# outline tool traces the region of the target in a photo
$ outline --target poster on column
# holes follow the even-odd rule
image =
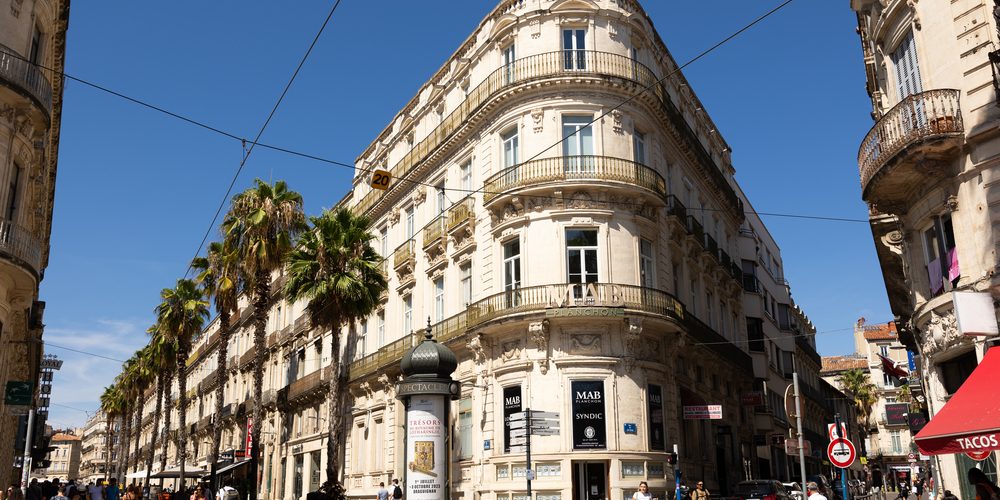
[[[444,396],[430,395],[428,396],[412,396],[407,411],[407,465],[406,496],[407,500],[436,500],[444,497],[444,485],[447,478],[444,415],[445,417]]]
[[[522,412],[522,406],[521,397],[522,395],[521,386],[504,387],[503,392],[504,438],[503,447],[504,453],[510,453],[510,416],[515,413]]]
[[[606,429],[604,397],[604,386],[603,381],[573,381],[571,388],[572,393],[573,429],[573,449],[606,449]]]

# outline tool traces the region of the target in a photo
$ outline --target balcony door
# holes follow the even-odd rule
[[[913,33],[909,32],[896,49],[890,56],[895,70],[897,96],[901,104],[908,97],[923,92]],[[922,100],[918,98],[910,99],[910,104],[903,104],[909,107],[909,112],[904,114],[901,120],[906,132],[925,125],[924,106]]]
[[[585,40],[586,34],[586,29],[563,29],[563,36],[564,70],[586,70],[586,44]]]
[[[573,295],[576,300],[586,297],[586,284],[598,282],[598,257],[597,252],[598,248],[597,239],[597,229],[566,229],[567,281],[574,284],[573,289]]]
[[[563,144],[564,170],[568,178],[585,174],[591,174],[595,171],[594,158],[594,145],[592,125],[593,117],[589,115],[582,116],[563,116],[562,134],[564,138]]]

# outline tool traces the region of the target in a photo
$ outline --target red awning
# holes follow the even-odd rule
[[[959,389],[916,436],[915,441],[921,452],[930,455],[1000,450],[1000,400],[996,382],[1000,377],[1000,348],[992,348],[987,351],[982,361]]]

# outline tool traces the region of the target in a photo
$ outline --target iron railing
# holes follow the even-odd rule
[[[511,87],[547,78],[562,77],[582,78],[587,77],[599,78],[616,77],[633,82],[639,86],[651,88],[650,92],[670,116],[678,118],[677,124],[686,131],[686,138],[719,186],[727,186],[724,176],[715,164],[710,154],[684,119],[681,113],[673,103],[664,85],[648,67],[627,56],[599,51],[557,51],[528,56],[497,68],[478,85],[469,92],[461,104],[454,110],[426,137],[412,147],[410,151],[391,168],[393,178],[402,178],[415,167],[433,154],[463,126],[471,116],[487,106]],[[359,213],[367,213],[383,196],[383,191],[371,190],[353,209]],[[742,205],[732,189],[728,189],[724,194],[730,206],[742,212]]]
[[[666,184],[662,176],[650,167],[625,159],[601,156],[562,156],[533,160],[502,170],[485,181],[483,190],[484,194],[484,201],[489,202],[498,196],[516,189],[534,186],[551,182],[588,180],[617,182],[632,185],[649,190],[661,197],[666,195]]]
[[[445,232],[445,228],[446,218],[444,214],[441,214],[425,227],[422,232],[422,236],[423,248],[426,249],[440,240]]]
[[[415,261],[415,241],[411,238],[394,251],[393,258],[394,268],[398,268],[411,261]]]
[[[52,92],[50,83],[42,73],[37,65],[29,62],[18,55],[16,51],[0,43],[0,78],[20,88],[31,96],[44,108],[47,113],[52,113]]]
[[[19,260],[28,266],[36,273],[40,272],[42,251],[41,243],[29,230],[9,220],[0,220],[0,252]]]
[[[450,233],[460,226],[475,219],[474,204],[474,200],[470,195],[463,200],[458,202],[449,209],[447,213],[447,229]]]
[[[918,142],[941,136],[962,134],[964,129],[960,106],[960,91],[952,89],[937,89],[914,94],[905,98],[881,117],[868,133],[862,142],[858,154],[858,160],[862,189],[866,189],[869,183],[882,166],[905,148]]]

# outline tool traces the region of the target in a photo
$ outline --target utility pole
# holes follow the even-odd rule
[[[841,434],[841,417],[839,413],[835,413],[835,421],[834,434],[836,438],[847,439],[847,436]],[[846,468],[842,468],[840,472],[841,477],[842,491],[845,500],[849,500],[849,494],[847,486]]]
[[[35,416],[35,409],[31,408],[28,413],[28,417],[24,452],[22,460],[22,472],[21,489],[26,499],[29,479],[31,468],[31,453],[34,436],[33,435]]]
[[[681,496],[681,471],[679,461],[678,446],[675,442],[673,445],[674,471],[675,487],[675,491],[674,500],[680,500]]]
[[[527,497],[532,499],[532,478],[531,445],[532,423],[532,412],[530,408],[525,408],[526,430],[526,449],[526,468],[525,475],[526,479]]]
[[[802,425],[802,408],[800,394],[800,389],[797,371],[793,373],[793,380],[796,411],[796,418],[798,446],[798,451],[800,466],[801,484],[804,489],[807,481],[804,459],[804,441]]]

